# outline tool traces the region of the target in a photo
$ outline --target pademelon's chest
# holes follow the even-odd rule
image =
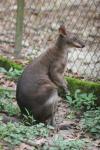
[[[65,66],[67,62],[67,58],[65,56],[61,58],[59,62],[59,63],[62,67],[66,67]]]
[[[65,67],[67,63],[68,55],[66,54],[62,54],[60,58],[59,56],[58,62],[59,60],[59,65],[63,66],[62,67],[62,68],[66,68]]]
[[[56,67],[58,73],[59,73],[63,74],[66,68],[67,61],[67,57],[65,56],[61,57],[59,57],[61,58],[57,60],[56,65],[57,69]]]

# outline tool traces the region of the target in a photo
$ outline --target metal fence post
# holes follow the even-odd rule
[[[23,28],[24,13],[24,5],[25,3],[24,2],[26,1],[22,0],[17,0],[17,10],[16,25],[16,29],[15,44],[15,56],[18,56],[22,48],[22,42]]]

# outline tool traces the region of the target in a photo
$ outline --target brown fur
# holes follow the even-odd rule
[[[25,108],[32,113],[35,119],[41,122],[46,122],[46,120],[51,119],[51,124],[53,124],[53,119],[56,109],[57,103],[59,98],[58,93],[58,89],[61,88],[66,92],[68,91],[67,85],[65,81],[64,80],[64,72],[67,60],[68,51],[67,47],[77,47],[81,48],[84,46],[82,42],[77,38],[75,37],[77,36],[66,31],[64,26],[60,26],[59,31],[59,36],[54,46],[50,48],[45,52],[38,57],[34,59],[32,63],[27,66],[18,82],[16,96],[17,102],[20,108],[22,113],[25,113]]]

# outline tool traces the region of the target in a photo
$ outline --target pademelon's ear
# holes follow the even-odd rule
[[[59,34],[63,36],[66,35],[66,29],[64,25],[60,25],[59,30]]]

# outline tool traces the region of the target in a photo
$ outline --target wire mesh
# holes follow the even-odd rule
[[[2,50],[7,52],[9,50],[14,47],[15,36],[16,20],[16,11],[17,7],[16,5],[16,1],[12,0],[6,1],[7,0],[3,0],[1,1],[0,2],[0,51],[2,51]]]
[[[68,75],[73,76],[79,76],[77,77],[93,80],[100,80],[100,1],[98,0],[62,0],[29,0],[25,0],[24,17],[24,28],[23,33],[22,48],[21,55],[27,56],[28,57],[32,57],[37,56],[53,43],[54,43],[57,37],[57,30],[62,21],[64,22],[67,29],[68,30],[79,34],[81,38],[85,41],[85,45],[86,45],[84,49],[71,49],[68,56],[67,73]],[[16,22],[16,21],[17,0],[2,0],[0,3],[0,52],[2,49],[11,52],[9,51],[14,51],[15,47]]]

